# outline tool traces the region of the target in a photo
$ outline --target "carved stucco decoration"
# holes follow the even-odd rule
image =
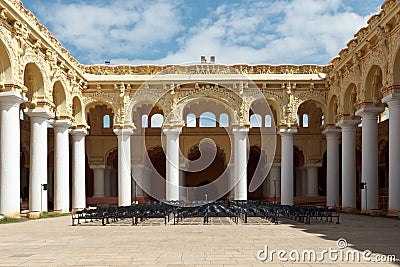
[[[100,102],[105,103],[111,106],[113,110],[115,115],[118,117],[120,112],[120,107],[119,102],[116,95],[112,94],[107,94],[100,90],[96,91],[98,92],[93,93],[85,94],[83,98],[83,102],[84,106],[82,107],[84,111],[86,111],[88,106],[93,103]]]
[[[15,40],[11,38],[11,33],[3,27],[0,27],[0,40],[3,44],[7,50],[9,59],[11,63],[12,69],[12,81],[6,81],[6,83],[10,83],[15,84],[21,86],[23,86],[23,79],[21,79],[20,72],[21,65],[19,63],[18,57],[16,53],[14,48],[15,46],[14,42]]]

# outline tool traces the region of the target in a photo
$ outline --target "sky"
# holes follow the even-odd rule
[[[24,6],[32,11],[37,17],[81,64],[102,64],[110,60],[112,65],[125,64],[149,64],[156,65],[192,63],[200,61],[200,56],[216,56],[216,62],[222,64],[326,64],[341,50],[360,28],[364,26],[371,15],[379,12],[384,0],[221,0],[22,0]]]

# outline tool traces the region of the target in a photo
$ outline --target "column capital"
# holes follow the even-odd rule
[[[71,121],[67,120],[55,120],[51,123],[54,128],[68,128],[72,125]]]
[[[384,103],[388,104],[389,108],[391,106],[399,106],[400,104],[400,93],[396,92],[395,92],[386,96],[382,99],[382,103]]]
[[[92,168],[93,170],[98,169],[104,169],[107,167],[104,165],[91,165],[89,166],[91,170]]]
[[[29,100],[24,96],[20,94],[13,92],[1,92],[0,95],[0,103],[8,103],[12,105],[18,104],[17,105],[27,101]]]
[[[337,123],[336,122],[336,126],[343,128],[341,129],[348,128],[356,128],[361,122],[361,120],[342,120]]]
[[[54,113],[48,110],[42,109],[29,109],[25,111],[25,114],[32,118],[40,118],[44,120],[47,120],[51,118],[54,118]]]
[[[292,136],[298,132],[297,128],[281,128],[278,130],[278,134],[280,134],[282,136]]]
[[[247,126],[237,125],[233,125],[232,127],[232,131],[234,135],[239,134],[237,135],[242,134],[247,134],[249,131],[249,127]]]
[[[119,136],[129,136],[133,135],[133,129],[129,128],[117,128],[113,130],[114,133]]]
[[[341,131],[340,129],[331,127],[332,128],[328,128],[323,131],[322,134],[326,135],[328,137],[337,137],[338,135]]]
[[[317,168],[322,167],[322,163],[307,163],[302,166],[308,169],[309,168]]]
[[[162,130],[165,135],[179,135],[181,132],[182,128],[177,126],[173,126],[169,127],[163,127]]]
[[[78,128],[74,129],[70,129],[70,134],[73,136],[86,136],[88,133],[86,129],[81,128]]]
[[[384,111],[384,108],[382,107],[365,107],[356,111],[355,114],[357,116],[359,116],[363,118],[373,118],[375,119],[378,115]]]

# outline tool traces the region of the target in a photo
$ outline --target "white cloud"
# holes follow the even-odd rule
[[[181,10],[177,8],[178,0],[173,4],[168,1],[160,0],[145,1],[141,0],[133,1],[115,0],[107,4],[79,3],[65,4],[61,2],[57,2],[40,6],[37,11],[41,21],[50,27],[54,35],[67,46],[71,46],[80,53],[85,61],[97,62],[111,57],[115,57],[119,55],[128,55],[133,57],[145,53],[155,45],[160,43],[167,42],[185,28],[180,24],[181,14]]]
[[[100,63],[106,59],[111,59],[113,64],[173,64],[198,61],[201,55],[216,55],[218,63],[247,63],[251,64],[266,63],[272,64],[287,63],[303,64],[310,63],[325,64],[342,49],[358,29],[365,25],[370,15],[364,12],[362,16],[354,11],[364,0],[350,0],[352,6],[348,6],[349,0],[295,0],[245,1],[227,5],[222,4],[193,24],[187,24],[188,18],[183,9],[191,2],[155,0],[150,1],[140,0],[133,1],[115,0],[108,5],[94,4],[64,4],[57,2],[39,10],[39,14],[43,22],[50,26],[54,35],[64,43],[78,50],[79,59],[91,63]],[[380,3],[384,0],[373,0]]]

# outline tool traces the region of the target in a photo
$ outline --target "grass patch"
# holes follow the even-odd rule
[[[1,219],[0,220],[0,224],[5,224],[16,223],[23,222],[29,220],[28,218],[15,218],[9,217],[5,217]]]
[[[53,212],[42,212],[40,216],[41,220],[43,218],[52,218],[65,216],[69,216],[70,214],[55,213]]]

